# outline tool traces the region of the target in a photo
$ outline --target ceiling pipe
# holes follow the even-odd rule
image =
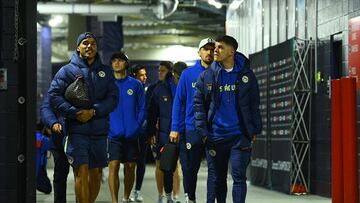
[[[158,11],[156,15],[159,19],[163,19],[170,16],[171,15],[175,12],[178,6],[179,2],[178,0],[159,0],[158,6]]]
[[[111,4],[92,4],[70,3],[49,3],[37,2],[37,11],[42,14],[77,14],[88,15],[111,14],[128,15],[141,14],[145,10],[150,10],[155,11],[157,8],[157,6],[135,5]]]
[[[130,15],[137,15],[147,13],[150,11],[155,14],[158,18],[162,19],[168,17],[176,11],[178,4],[178,0],[160,0],[158,4],[149,6],[148,5],[118,4],[95,4],[87,3],[89,4],[75,3],[49,3],[37,2],[37,11],[41,14],[46,14],[50,15],[55,14],[70,14],[93,15],[110,15],[108,14],[125,16]]]

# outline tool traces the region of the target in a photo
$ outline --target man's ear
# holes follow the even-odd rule
[[[79,47],[77,47],[76,50],[78,53],[80,51]]]
[[[233,48],[232,48],[230,53],[233,55],[235,54],[236,50]]]

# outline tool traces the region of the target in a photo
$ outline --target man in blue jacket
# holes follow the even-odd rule
[[[210,162],[209,167],[212,167],[215,172],[215,191],[217,202],[222,203],[226,203],[228,162],[230,162],[231,172],[233,182],[232,195],[234,203],[244,203],[247,189],[246,184],[246,170],[250,160],[251,152],[251,142],[255,139],[255,135],[261,132],[262,127],[259,106],[260,99],[258,86],[256,78],[249,66],[249,60],[243,55],[236,51],[238,47],[237,41],[232,37],[225,35],[217,38],[215,43],[214,58],[215,62],[205,71],[200,76],[197,81],[194,101],[195,119],[195,126],[199,137],[206,142],[208,154],[210,155],[208,161]]]
[[[129,65],[128,58],[123,52],[113,53],[111,60],[112,68],[116,81],[116,85],[119,91],[119,99],[118,104],[114,111],[110,115],[110,131],[108,136],[109,170],[109,186],[112,199],[112,202],[118,202],[119,180],[118,172],[120,166],[120,162],[124,163],[124,195],[123,202],[129,202],[129,198],[135,179],[135,168],[137,159],[139,155],[139,150],[138,137],[145,119],[145,100],[144,89],[141,83],[137,80],[131,77],[127,76],[126,71]]]
[[[69,163],[75,168],[75,191],[77,198],[80,203],[91,203],[95,201],[100,189],[102,173],[102,168],[107,166],[107,136],[109,129],[109,115],[117,105],[118,97],[118,91],[116,87],[111,69],[107,66],[103,65],[97,52],[97,44],[96,37],[91,33],[87,32],[79,35],[77,41],[77,49],[73,54],[70,63],[61,68],[54,77],[48,92],[50,96],[50,102],[56,113],[61,114],[65,119],[65,130],[67,134],[65,145],[65,151],[68,157]],[[80,106],[65,99],[64,95],[68,86],[80,77],[84,80],[88,90],[88,96],[89,102]]]
[[[155,137],[156,143],[156,154],[157,152],[156,161],[156,167],[159,168],[160,164],[160,155],[161,157],[160,149],[166,144],[170,143],[169,135],[171,128],[172,107],[179,79],[183,71],[188,66],[183,62],[178,62],[174,64],[174,73],[168,72],[165,79],[159,84],[155,88],[152,95],[149,106],[148,113],[148,134]],[[176,202],[180,201],[173,200],[172,196],[173,186],[173,172],[166,171],[163,175],[164,188],[165,190],[167,201],[169,203]],[[157,122],[159,122],[158,131],[155,127]],[[159,201],[161,198],[159,196]]]
[[[141,131],[139,135],[139,155],[136,162],[136,168],[135,185],[135,189],[132,194],[131,201],[142,202],[143,198],[141,194],[141,189],[145,173],[146,167],[146,157],[148,149],[146,130],[145,129],[146,121],[145,121],[142,127]],[[147,78],[146,67],[143,65],[136,65],[136,66],[132,68],[132,73],[134,77],[135,78],[140,81],[144,89],[145,89],[145,85]],[[145,105],[148,101],[145,100]],[[146,92],[145,94],[145,99],[146,97]]]
[[[197,61],[195,65],[185,70],[180,79],[174,101],[172,113],[172,130],[170,134],[170,140],[176,142],[180,139],[180,159],[184,178],[183,181],[184,190],[188,196],[189,202],[195,202],[196,198],[195,194],[197,181],[197,174],[199,170],[204,148],[203,144],[198,136],[196,136],[194,122],[194,116],[193,103],[196,81],[201,72],[207,69],[213,61],[214,40],[210,38],[205,38],[199,42],[199,49],[198,53],[201,59]],[[208,189],[207,198],[209,203],[214,203],[214,198],[213,193],[211,189],[213,185],[211,182],[213,173],[208,170]],[[186,108],[185,112],[181,110]]]
[[[64,135],[65,135],[64,131],[64,119],[60,116],[55,113],[50,104],[50,98],[48,94],[46,94],[40,107],[40,114],[42,122],[47,128],[51,129],[51,139],[52,145],[50,149],[53,155],[54,159],[54,172],[53,176],[54,198],[54,203],[62,203],[66,202],[66,197],[67,179],[69,172],[69,164],[68,160],[64,151],[63,143]]]

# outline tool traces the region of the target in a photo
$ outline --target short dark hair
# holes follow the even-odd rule
[[[144,65],[136,65],[132,67],[131,70],[131,74],[135,76],[137,75],[140,70],[145,69],[146,71],[146,66]]]
[[[160,66],[164,66],[170,71],[172,71],[173,67],[173,63],[169,61],[161,61],[160,64]]]
[[[121,59],[127,62],[129,61],[128,57],[122,52],[117,52],[113,53],[110,60],[113,61],[115,59]]]
[[[214,40],[217,42],[223,42],[228,45],[232,46],[234,49],[236,51],[238,47],[238,44],[235,38],[232,37],[227,35],[221,35],[223,36],[219,36]]]
[[[180,76],[184,69],[185,70],[187,68],[187,64],[181,61],[177,62],[174,64],[174,70],[173,72],[178,74]]]

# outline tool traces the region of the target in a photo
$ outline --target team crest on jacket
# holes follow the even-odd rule
[[[191,149],[192,146],[191,143],[186,143],[186,147],[187,149]]]
[[[98,73],[99,77],[103,77],[102,78],[106,76],[105,72],[103,71],[99,71]]]
[[[215,157],[216,155],[216,151],[212,149],[210,150],[209,151],[210,156]]]
[[[244,83],[248,83],[249,79],[247,76],[243,76],[242,79],[242,80]]]
[[[168,101],[168,97],[167,96],[163,96],[163,101],[166,102]]]
[[[127,92],[128,95],[132,95],[133,94],[133,90],[132,89],[128,89]]]
[[[73,164],[74,160],[75,159],[71,156],[66,157],[68,158],[68,162],[71,164]]]

